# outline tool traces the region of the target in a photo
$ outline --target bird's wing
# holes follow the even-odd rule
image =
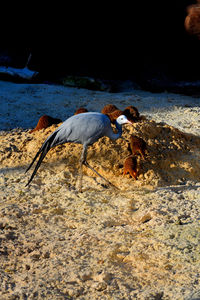
[[[104,123],[107,121],[110,123],[109,119],[106,116],[99,113],[83,113],[85,114],[81,114],[73,116],[66,120],[58,129],[57,135],[55,137],[53,142],[52,147],[61,144],[68,142],[71,142],[85,144],[89,144],[93,143],[100,137],[104,135],[104,131],[106,126],[108,125]],[[105,117],[106,121],[104,119]]]
[[[32,166],[39,155],[40,155],[39,159],[31,176],[31,177],[28,182],[27,185],[29,185],[36,173],[41,164],[41,163],[48,152],[51,148],[56,146],[60,144],[66,143],[68,141],[67,138],[70,134],[70,129],[64,126],[64,129],[62,125],[55,130],[45,141],[39,150],[36,154],[33,160],[25,172],[26,173]]]
[[[39,159],[31,176],[31,177],[26,185],[26,186],[29,185],[36,173],[41,164],[42,161],[52,146],[52,144],[57,133],[58,132],[53,132],[46,140],[41,147],[35,156],[33,160],[25,172],[26,173],[32,166],[39,155],[40,155]]]

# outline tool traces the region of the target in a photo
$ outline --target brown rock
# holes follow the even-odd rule
[[[152,219],[152,216],[148,213],[149,214],[145,214],[140,220],[141,223],[146,223]]]

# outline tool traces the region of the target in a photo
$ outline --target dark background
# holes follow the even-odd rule
[[[96,77],[106,79],[131,79],[140,83],[152,78],[176,80],[199,80],[200,59],[200,41],[186,32],[184,26],[184,21],[187,14],[187,6],[197,2],[184,0],[164,1],[136,1],[116,3],[111,6],[98,2],[86,6],[86,2],[82,3],[74,2],[72,6],[67,3],[60,4],[55,2],[42,7],[38,4],[29,3],[29,7],[23,6],[12,6],[2,9],[0,47],[1,64],[6,64],[18,67],[23,67],[31,51],[32,57],[29,67],[40,72],[41,79],[55,80],[61,76],[71,74]]]

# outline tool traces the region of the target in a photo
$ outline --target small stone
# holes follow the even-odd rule
[[[65,293],[66,293],[71,297],[78,297],[82,294],[84,289],[82,288],[67,288],[66,290],[65,288]]]
[[[94,276],[93,278],[95,281],[104,282],[108,282],[112,279],[112,275],[109,273],[103,271],[103,272]]]
[[[39,261],[41,256],[39,253],[36,253],[32,255],[31,258],[33,261]]]
[[[145,215],[140,219],[141,224],[142,223],[145,223],[151,220],[152,218],[150,214],[149,213]]]
[[[106,289],[107,288],[107,284],[104,282],[94,282],[93,287],[94,289],[98,291],[102,291]]]
[[[48,250],[47,252],[44,253],[43,257],[47,259],[48,258],[50,258],[50,254]]]
[[[88,271],[85,272],[80,274],[79,274],[81,281],[86,281],[91,279],[92,275],[92,273]]]

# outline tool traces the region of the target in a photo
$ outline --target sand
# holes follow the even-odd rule
[[[196,299],[200,297],[200,151],[200,142],[199,99],[186,96],[165,93],[155,94],[138,90],[114,94],[50,85],[17,84],[0,81],[1,92],[0,96],[3,106],[0,116],[1,121],[0,146],[0,254],[1,280],[0,299]],[[64,120],[75,112],[78,107],[83,106],[92,111],[100,111],[104,105],[112,102],[121,109],[133,104],[146,119],[135,124],[132,128],[126,124],[122,138],[114,142],[104,137],[88,149],[88,162],[117,188],[110,187],[90,170],[84,168],[83,193],[77,193],[79,160],[82,145],[68,144],[56,147],[49,152],[30,186],[25,187],[31,172],[25,175],[24,172],[45,139],[58,125],[30,134],[30,129],[35,127],[40,116],[46,114]],[[123,176],[123,161],[129,155],[128,144],[130,134],[135,134],[144,139],[147,144],[148,153],[146,161],[138,157],[138,179],[134,180],[127,175]]]

